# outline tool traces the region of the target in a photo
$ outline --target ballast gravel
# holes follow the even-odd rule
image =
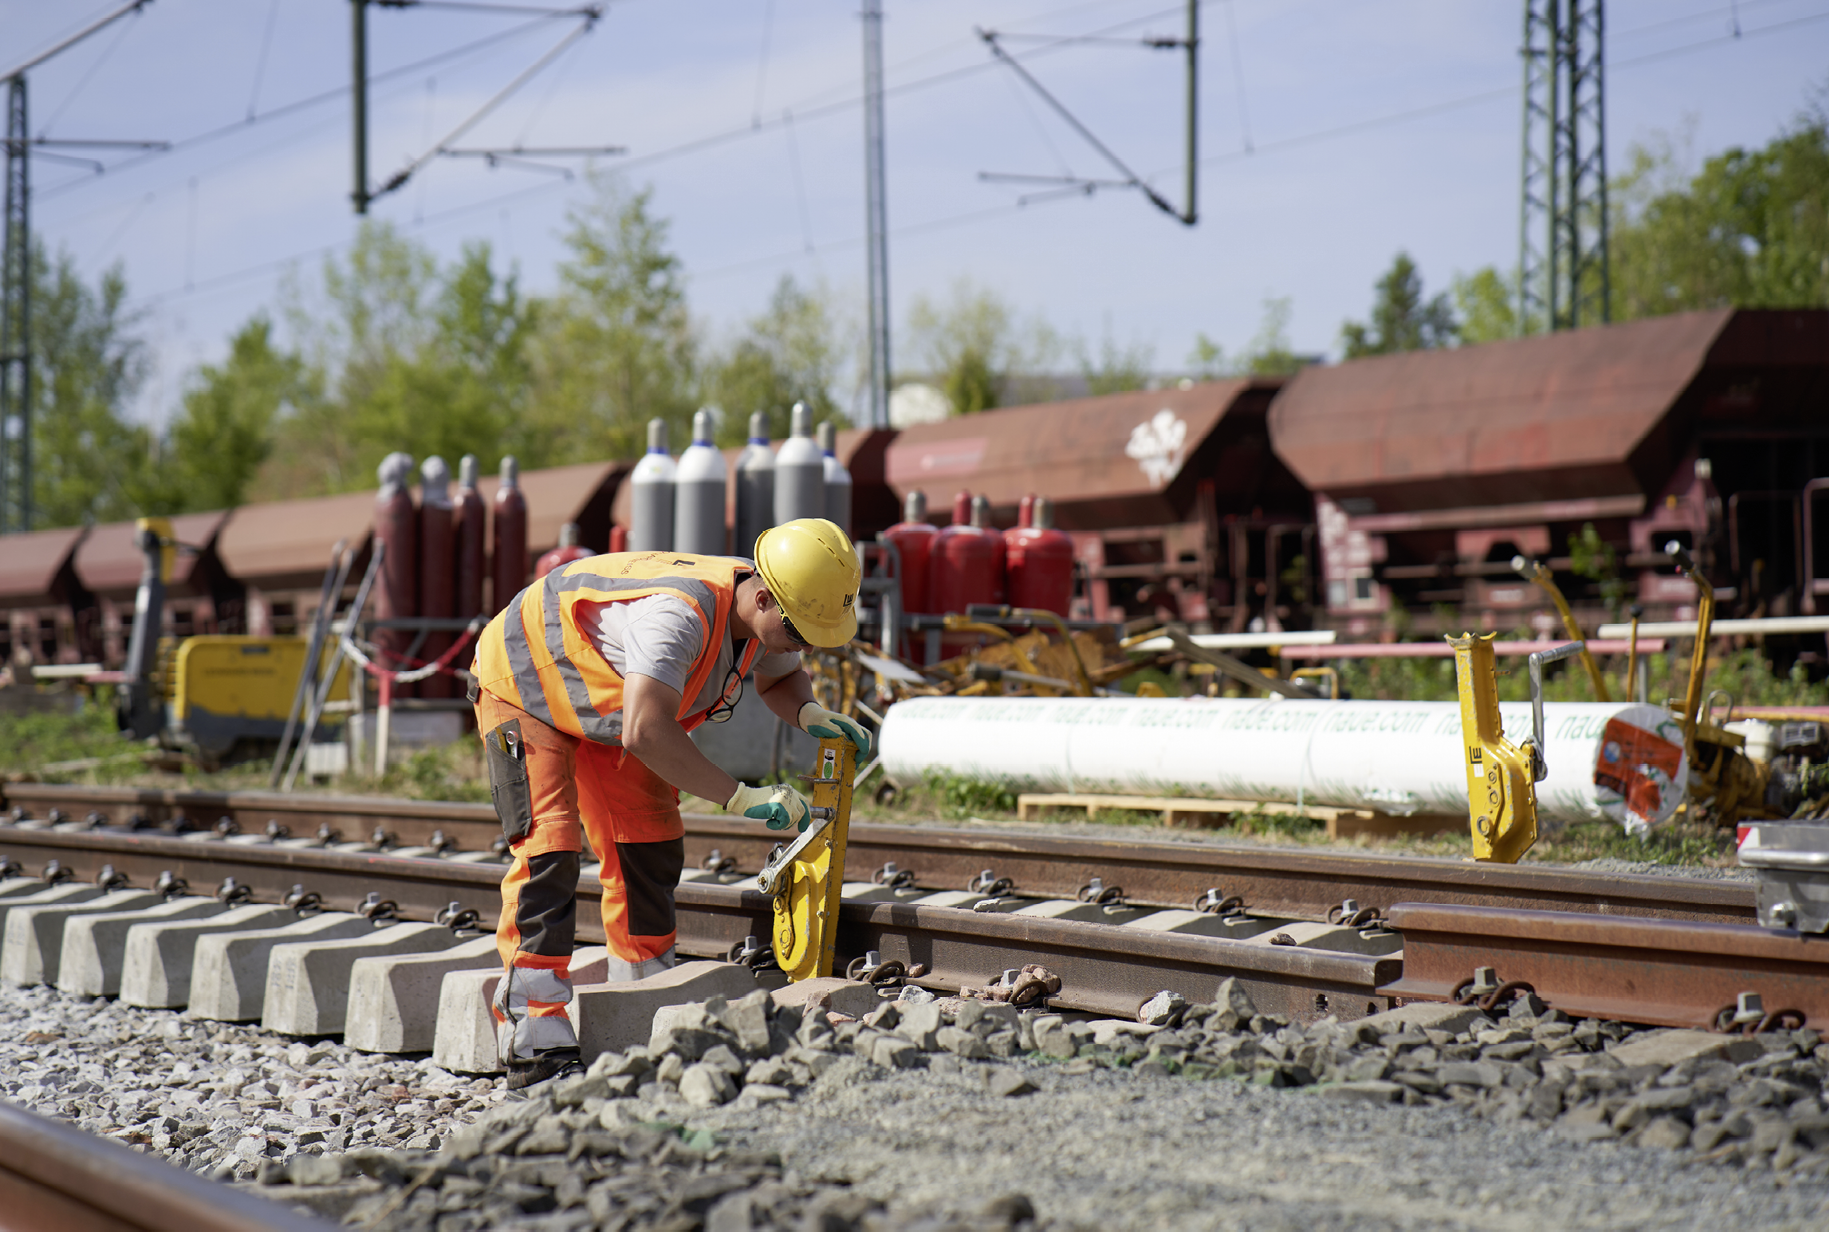
[[[587,1073],[509,1096],[496,1081],[455,1077],[418,1060],[382,1057],[37,990],[0,990],[0,1078],[9,1098],[219,1175],[352,1227],[432,1230],[1044,1228],[1821,1228],[1829,1209],[1828,1051],[1813,1032],[1774,1031],[1728,1040],[1563,1017],[1526,993],[1490,1012],[1432,1009],[1437,1025],[1404,1026],[1396,1016],[1299,1028],[1255,1013],[1242,986],[1227,980],[1215,1004],[1191,1006],[1167,993],[1146,1007],[1159,1024],[1082,1022],[980,1001],[885,1002],[863,1022],[771,1004],[766,994],[672,1011],[647,1047],[601,1057]]]

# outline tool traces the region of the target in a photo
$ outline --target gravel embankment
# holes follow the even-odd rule
[[[251,1179],[261,1166],[297,1154],[333,1153],[356,1147],[429,1149],[503,1097],[501,1080],[459,1077],[420,1060],[356,1052],[334,1041],[303,1042],[248,1026],[186,1019],[175,1013],[137,1009],[106,999],[71,996],[43,986],[25,989],[0,984],[0,1097],[151,1151],[192,1170],[232,1179]]]
[[[648,1046],[601,1060],[588,1075],[510,1098],[496,1081],[458,1078],[419,1060],[382,1057],[36,989],[0,989],[0,1087],[10,1099],[353,1225],[388,1229],[785,1228],[1814,1228],[1829,1211],[1828,1049],[1810,1032],[1773,1032],[1675,1062],[1672,1035],[1542,1013],[1528,996],[1495,1016],[1462,1013],[1465,1029],[1322,1023],[1305,1031],[1253,1015],[1241,989],[1227,983],[1219,1004],[1169,1012],[1170,1027],[1073,1023],[978,1002],[933,1002],[881,1009],[863,1024],[770,1009],[764,999],[701,1008]]]
[[[1166,1028],[1080,1025],[977,1002],[913,1005],[833,1028],[821,1014],[768,1013],[765,998],[705,1006],[642,1049],[604,1058],[583,1078],[550,1084],[504,1105],[436,1151],[294,1160],[278,1193],[359,1225],[396,1228],[1213,1228],[1524,1228],[1817,1227],[1829,1204],[1829,1122],[1822,1105],[1828,1051],[1809,1033],[1772,1033],[1678,1061],[1670,1034],[1547,1015],[1528,996],[1495,1017],[1463,1013],[1464,1030],[1324,1023],[1305,1032],[1253,1015],[1241,989],[1228,982],[1219,1005],[1175,1012]]]

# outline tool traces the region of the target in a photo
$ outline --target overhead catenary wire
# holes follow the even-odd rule
[[[238,120],[163,144],[160,148],[113,165],[105,170],[112,175],[117,175],[164,155],[173,154],[244,132],[251,126],[263,124],[340,99],[351,92],[350,85],[342,85],[286,104],[278,105],[249,119]],[[369,75],[370,86],[413,76],[422,70],[446,64],[476,54],[497,50],[506,42],[547,26],[556,17],[542,16],[523,24],[398,67]],[[36,192],[35,197],[41,200],[94,182],[92,178],[77,178]]]
[[[1253,152],[1261,154],[1351,135],[1518,95],[1519,87],[1515,84],[1258,143]],[[201,293],[241,282],[346,248],[348,242],[336,240],[196,283],[194,292]],[[1030,204],[1001,203],[995,206],[891,228],[890,235],[898,238],[940,231],[1016,214]],[[508,204],[546,193],[561,181],[531,185],[427,215],[423,227],[438,226],[480,211],[501,209]],[[752,135],[748,127],[692,140],[631,157],[620,165],[626,171],[692,154]],[[687,271],[687,278],[697,283],[803,257],[805,248],[754,257],[699,271]],[[1717,37],[1608,62],[1613,71],[1735,41],[1730,35]],[[994,63],[967,66],[884,89],[886,96],[918,90],[997,67]],[[1744,31],[1744,37],[1749,39],[1829,19],[1828,11]],[[173,302],[188,294],[179,288],[133,300],[135,308]],[[1201,167],[1227,164],[1246,157],[1243,151],[1228,151],[1202,157]],[[862,234],[820,243],[821,250],[840,250],[864,244]],[[822,117],[862,103],[861,96],[820,106],[816,111]],[[1178,164],[1150,172],[1151,178],[1181,169]],[[1123,23],[1131,26],[1152,18],[1146,16]],[[764,131],[784,121],[764,121]],[[806,118],[796,111],[793,122]],[[348,93],[346,87],[332,94]]]
[[[453,141],[472,129],[575,42],[589,33],[602,10],[600,6],[588,10],[584,21],[487,101],[434,146],[409,163],[367,197],[370,202],[398,189]]]
[[[249,123],[255,119],[259,95],[268,61],[278,10],[279,0],[271,0],[251,88],[246,119]]]
[[[130,15],[132,19],[117,26],[114,38],[106,45],[62,101],[42,123],[39,132],[41,137],[45,136],[86,88],[100,70],[113,56],[127,36],[144,14],[144,8],[135,8]]]

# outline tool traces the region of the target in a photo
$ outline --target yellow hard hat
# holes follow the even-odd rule
[[[861,565],[857,551],[843,531],[833,521],[803,517],[764,531],[756,540],[755,559],[762,578],[786,619],[808,644],[828,648],[844,645],[854,637],[858,626],[855,601],[861,578]]]

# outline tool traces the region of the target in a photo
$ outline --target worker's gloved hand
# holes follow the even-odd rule
[[[739,782],[737,790],[725,806],[727,811],[740,813],[749,818],[764,820],[770,829],[785,829],[791,825],[803,833],[811,820],[810,807],[806,798],[791,786],[753,787]]]
[[[856,720],[842,714],[824,708],[815,702],[808,702],[802,706],[797,718],[798,726],[814,737],[848,739],[857,746],[859,761],[867,761],[872,750],[868,731]]]

